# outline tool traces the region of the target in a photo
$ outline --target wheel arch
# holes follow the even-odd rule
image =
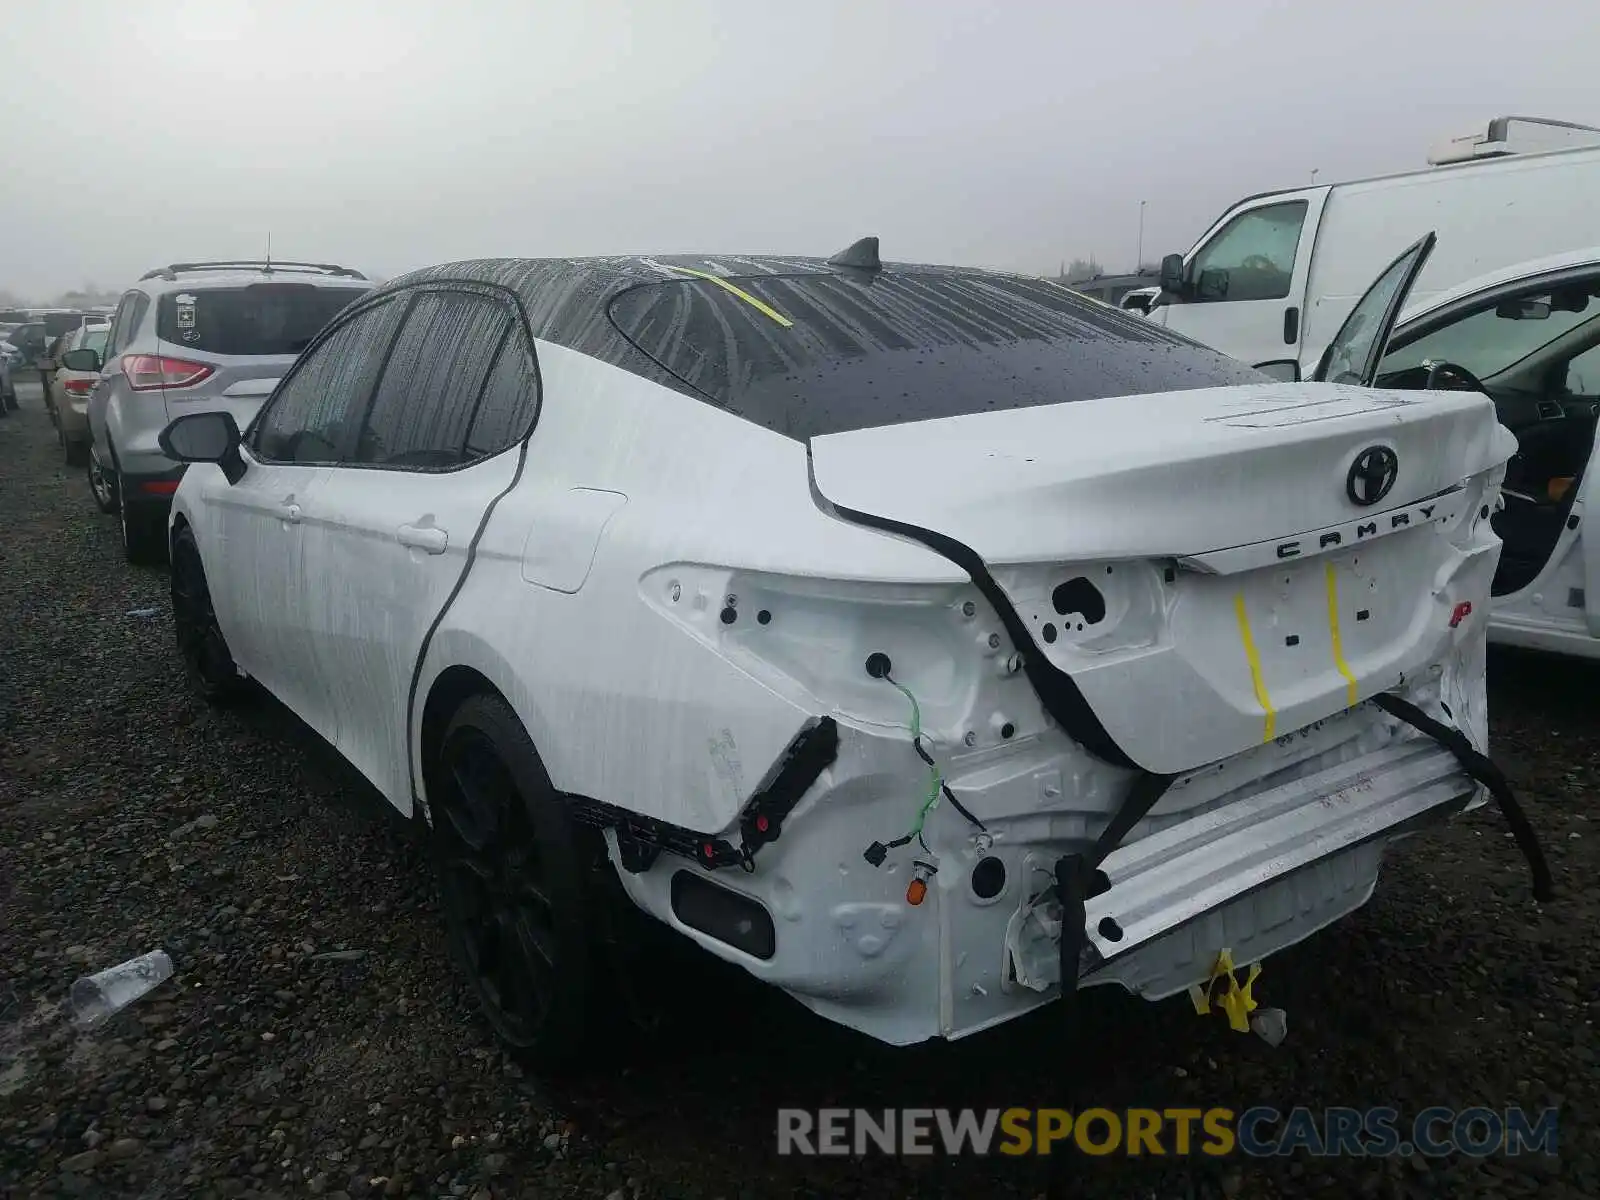
[[[507,704],[524,728],[558,793],[563,792],[561,780],[554,773],[539,723],[529,719],[528,705],[519,702],[522,692],[516,672],[502,656],[479,637],[464,630],[441,628],[430,650],[413,712],[414,734],[410,748],[415,781],[415,795],[408,797],[407,815],[431,822],[427,793],[426,772],[451,715],[468,696],[481,693],[496,696]]]

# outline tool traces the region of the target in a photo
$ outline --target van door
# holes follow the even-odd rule
[[[1298,357],[1312,253],[1328,186],[1293,192],[1278,192],[1234,206],[1185,256],[1182,286],[1177,294],[1169,293],[1154,317],[1169,328],[1249,363]]]

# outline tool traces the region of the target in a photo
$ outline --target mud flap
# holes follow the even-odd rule
[[[1411,726],[1451,753],[1469,776],[1490,791],[1531,871],[1533,896],[1542,903],[1553,897],[1553,881],[1551,873],[1534,831],[1503,773],[1489,758],[1474,747],[1464,733],[1433,718],[1411,702],[1390,693],[1381,693],[1372,697],[1373,703],[1391,715]]]

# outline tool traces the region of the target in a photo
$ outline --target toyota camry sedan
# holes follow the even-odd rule
[[[227,410],[182,416],[162,432],[163,451],[187,464],[169,526],[177,643],[194,686],[212,702],[263,687],[324,737],[430,838],[451,944],[505,1045],[543,1067],[574,1059],[630,957],[617,951],[613,914],[641,912],[836,1021],[893,1044],[971,1034],[1092,984],[1219,1003],[1237,1029],[1256,1000],[1227,966],[1254,964],[1364,904],[1393,839],[1495,795],[1536,864],[1536,846],[1485,749],[1484,617],[1499,548],[1488,518],[1512,443],[1481,394],[1371,390],[1371,370],[1426,245],[1395,262],[1336,345],[1343,384],[1281,382],[1152,324],[1041,280],[968,269],[885,264],[869,238],[828,259],[741,256],[469,261],[422,270],[363,295],[320,332],[242,433]]]

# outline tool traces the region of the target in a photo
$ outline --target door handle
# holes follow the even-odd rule
[[[448,534],[446,530],[433,526],[421,526],[404,524],[397,529],[396,538],[402,545],[434,555],[443,553],[448,548]]]
[[[1297,343],[1299,332],[1299,311],[1297,306],[1288,306],[1284,312],[1283,325],[1283,340],[1286,345],[1293,345]]]

